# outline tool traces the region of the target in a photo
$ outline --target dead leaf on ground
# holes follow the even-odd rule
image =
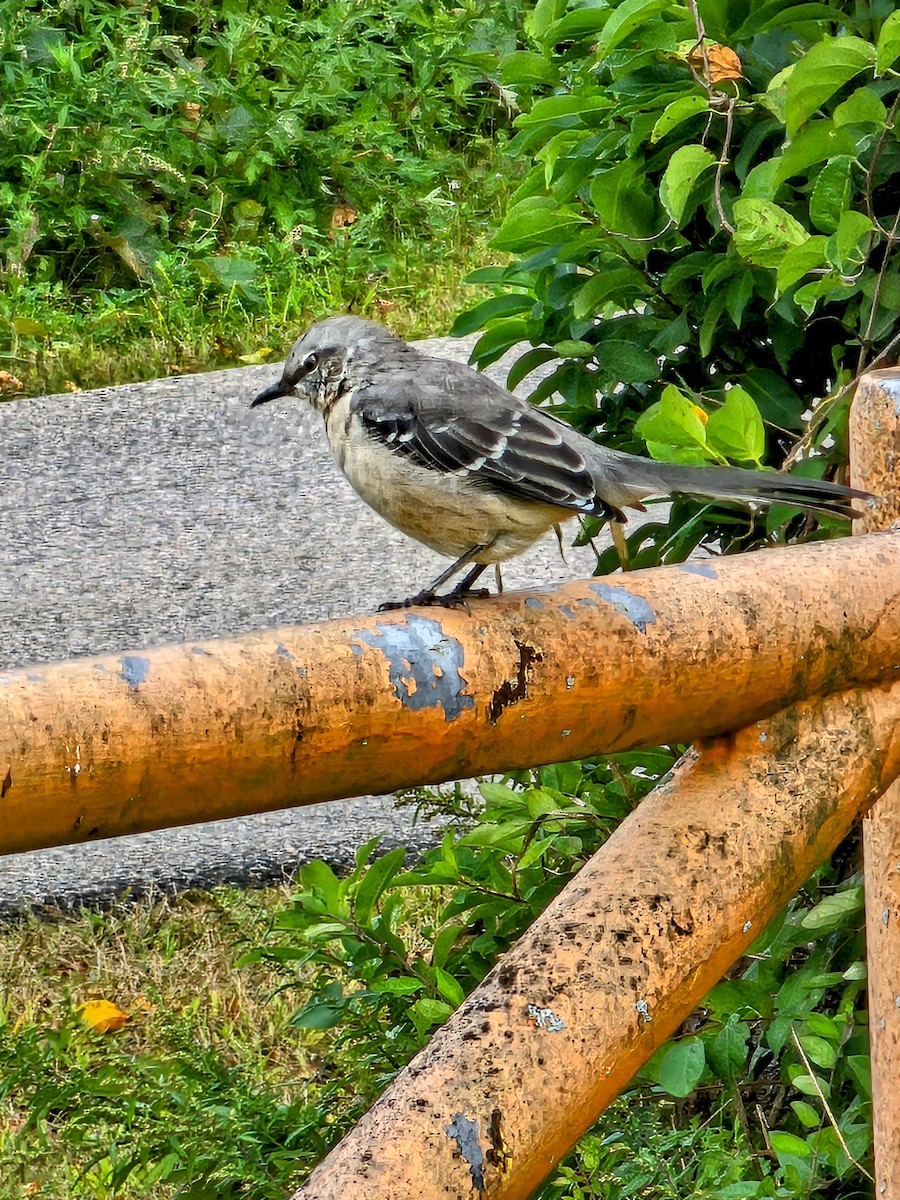
[[[102,999],[88,1001],[78,1006],[76,1010],[84,1022],[92,1028],[95,1032],[102,1033],[112,1032],[120,1029],[129,1021],[129,1014],[124,1012],[113,1002]]]
[[[709,75],[708,82],[713,85],[730,80],[738,80],[743,78],[740,59],[733,49],[717,43],[706,43],[705,48],[705,59],[703,43],[699,43],[688,53],[687,62],[702,78],[706,77],[707,64]]]
[[[10,373],[4,370],[0,370],[0,392],[20,392],[24,390],[24,385],[22,381]]]
[[[332,230],[341,229],[351,225],[357,220],[359,214],[357,209],[349,205],[336,206],[331,215],[330,226]]]

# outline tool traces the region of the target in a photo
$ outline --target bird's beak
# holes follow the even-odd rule
[[[290,393],[281,380],[260,392],[252,401],[250,407],[254,408],[271,401],[290,394]]]

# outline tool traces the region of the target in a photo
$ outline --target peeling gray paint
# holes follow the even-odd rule
[[[280,642],[276,645],[275,654],[280,657],[283,657],[289,660],[293,660],[295,656]]]
[[[532,1004],[528,1004],[528,1015],[531,1019],[535,1027],[553,1033],[562,1032],[566,1026],[565,1020],[550,1009]]]
[[[536,597],[530,595],[524,602],[525,606],[530,608],[541,609],[545,608],[543,601]]]
[[[478,1140],[478,1123],[468,1118],[463,1113],[456,1113],[450,1123],[444,1127],[446,1133],[455,1140],[460,1153],[469,1165],[473,1186],[477,1191],[482,1192],[485,1188],[484,1169],[484,1153]]]
[[[356,631],[354,638],[383,654],[388,661],[391,682],[397,697],[411,711],[441,705],[446,721],[456,720],[465,709],[474,707],[474,696],[463,694],[467,683],[460,674],[464,661],[464,649],[459,640],[445,635],[439,621],[409,612],[402,623],[376,622],[374,631],[365,629]]]
[[[40,674],[32,673],[27,673],[25,678],[29,681],[34,682],[43,682],[43,678]]]
[[[718,579],[717,572],[710,564],[702,562],[688,563],[679,564],[679,569],[684,572],[714,579]]]
[[[138,656],[126,656],[120,659],[121,667],[120,676],[132,690],[136,690],[138,686],[145,682],[149,673],[150,665],[149,659]]]
[[[196,655],[208,656],[208,652],[201,646],[196,645],[192,647],[191,652]]]
[[[604,583],[594,583],[589,586],[600,598],[610,604],[614,610],[624,616],[642,633],[647,633],[647,626],[656,622],[656,616],[648,601],[642,596],[633,594],[623,587],[617,587]]]

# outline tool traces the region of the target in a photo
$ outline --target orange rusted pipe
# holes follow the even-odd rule
[[[872,1070],[874,1155],[877,1200],[900,1200],[900,783],[894,783],[872,809],[863,824],[863,853],[865,882],[870,1046]],[[859,381],[851,411],[851,472],[855,485],[879,494],[882,501],[854,525],[854,532],[864,533],[900,523],[900,373],[894,370],[868,373]]]
[[[756,937],[871,803],[900,774],[900,681],[888,687],[850,691],[798,704],[729,738],[710,742],[686,756],[669,781],[657,787],[627,819],[299,1190],[292,1200],[411,1200],[442,1196],[518,1200],[528,1195]]]
[[[161,648],[0,673],[0,852],[11,852],[367,793],[727,732],[805,696],[900,677],[900,533],[887,533],[663,568],[473,602],[470,610],[419,609],[259,633],[228,641]]]

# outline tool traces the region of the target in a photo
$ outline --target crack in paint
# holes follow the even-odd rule
[[[485,1191],[484,1166],[484,1153],[478,1140],[478,1122],[468,1118],[462,1113],[456,1113],[449,1125],[444,1126],[445,1132],[455,1140],[460,1153],[469,1165],[474,1188],[481,1192]]]
[[[515,680],[506,680],[494,691],[488,710],[488,716],[491,724],[496,724],[501,714],[506,708],[527,698],[527,691],[530,680],[530,668],[535,663],[543,661],[543,656],[535,647],[515,639],[518,655],[515,671]]]
[[[13,784],[11,771],[11,767],[8,767],[7,772],[0,785],[0,799],[3,799],[7,793],[11,788]]]
[[[445,634],[439,621],[413,613],[406,613],[403,623],[375,621],[375,630],[357,630],[354,638],[381,652],[388,661],[390,678],[395,694],[404,706],[412,710],[442,706],[446,722],[457,719],[464,710],[474,706],[474,697],[465,693],[466,681],[461,675],[464,662],[464,648],[460,641]]]
[[[656,622],[656,616],[649,602],[642,596],[633,594],[623,587],[617,587],[602,583],[590,584],[591,590],[612,606],[614,610],[627,618],[641,633],[646,634],[647,626]]]

